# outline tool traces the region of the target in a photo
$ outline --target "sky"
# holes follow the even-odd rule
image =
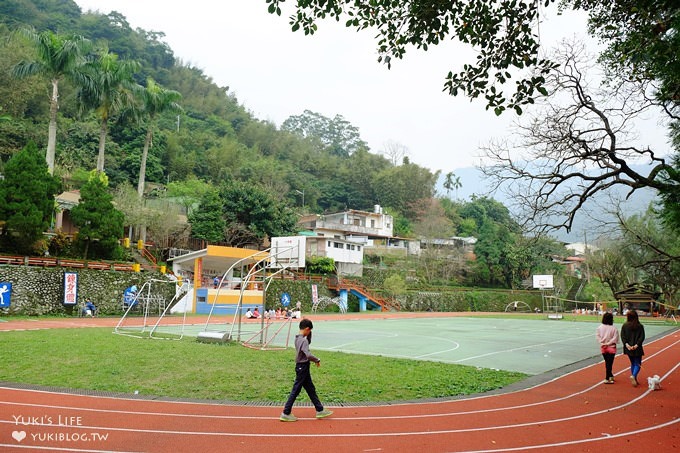
[[[310,110],[331,118],[339,114],[357,128],[373,153],[381,153],[389,141],[407,148],[410,161],[434,171],[441,170],[443,174],[481,163],[479,147],[508,135],[510,124],[518,117],[507,113],[499,117],[486,109],[483,101],[450,96],[442,91],[445,77],[450,70],[458,71],[464,63],[475,62],[472,49],[452,41],[424,52],[409,48],[403,60],[393,61],[392,70],[377,61],[377,42],[371,30],[358,32],[334,21],[321,21],[317,34],[310,36],[290,30],[288,11],[279,16],[268,14],[266,0],[115,0],[75,0],[83,11],[92,10],[107,14],[113,9],[124,15],[132,27],[165,33],[165,41],[182,61],[200,69],[218,85],[227,86],[243,106],[258,119],[271,121],[279,127],[286,118]],[[547,10],[540,26],[542,42],[549,50],[561,39],[585,35],[585,15],[557,16],[555,11]]]

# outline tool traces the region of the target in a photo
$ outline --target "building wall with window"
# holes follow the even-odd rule
[[[388,238],[392,237],[394,224],[392,216],[382,213],[382,209],[377,204],[374,212],[351,210],[337,213],[315,216],[309,216],[303,219],[298,223],[303,227],[314,231],[327,230],[341,232],[346,235],[355,235],[362,236]]]
[[[342,275],[352,275],[361,276],[363,271],[363,256],[364,248],[363,244],[350,241],[338,237],[328,236],[313,236],[306,239],[306,255],[332,258],[335,262],[338,273]]]

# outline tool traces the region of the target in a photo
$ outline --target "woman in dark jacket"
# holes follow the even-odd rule
[[[621,329],[621,340],[624,346],[623,351],[629,358],[631,365],[631,377],[630,375],[631,384],[635,387],[639,384],[637,377],[641,367],[642,357],[644,355],[643,344],[645,337],[645,333],[643,325],[639,321],[638,314],[634,309],[627,312],[627,320],[623,325]]]

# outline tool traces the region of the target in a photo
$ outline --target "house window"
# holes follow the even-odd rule
[[[327,246],[330,247],[331,245],[331,241],[329,241],[331,240],[327,241]]]
[[[336,243],[338,242],[334,243],[334,248],[338,248],[341,249],[343,248],[343,244],[341,243]]]
[[[361,251],[361,246],[357,246],[357,251]]]
[[[375,219],[371,219],[371,228],[375,228]]]
[[[349,250],[350,250],[350,244],[346,244],[346,249]]]

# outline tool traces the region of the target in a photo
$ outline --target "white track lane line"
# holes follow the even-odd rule
[[[117,431],[139,433],[204,435],[238,437],[293,437],[297,436],[317,438],[322,437],[371,437],[402,436],[411,435],[416,436],[440,434],[471,433],[502,429],[509,429],[576,420],[612,412],[632,405],[649,395],[653,390],[649,389],[637,397],[623,404],[609,407],[593,412],[566,417],[505,425],[488,426],[476,428],[467,428],[446,430],[426,431],[370,433],[303,434],[298,433],[286,434],[264,433],[233,433],[201,431],[153,430],[147,429],[89,426],[79,426],[67,427],[74,429],[90,429],[102,431]],[[346,420],[351,421],[362,420],[370,420],[398,418],[429,418],[433,415],[419,415],[421,416],[383,417],[333,417],[334,421]],[[272,417],[252,417],[218,416],[182,415],[184,417],[199,418],[203,417],[223,419],[227,418],[272,420]],[[137,413],[121,411],[95,410],[99,412],[167,416],[176,416],[171,414],[151,413]],[[438,414],[435,416],[442,416],[486,412],[490,410],[483,410],[449,414]],[[680,367],[679,362],[661,378],[663,380]],[[8,420],[0,420],[0,423],[16,425],[16,421]],[[30,405],[35,407],[46,408],[53,408],[53,406],[41,405]],[[36,424],[30,426],[39,426],[50,427],[54,425],[46,424]]]
[[[0,401],[0,405],[4,405],[41,408],[90,412],[100,412],[131,415],[161,416],[185,418],[226,419],[261,420],[268,420],[272,417],[192,414],[162,412],[140,411],[112,410],[73,406],[47,405],[34,403],[21,403]],[[467,415],[519,409],[544,405],[562,401],[584,394],[600,387],[600,381],[579,391],[556,398],[527,404],[477,410],[414,415],[356,417],[346,418],[350,420],[359,420],[366,419],[370,420],[412,418],[419,418],[442,417],[460,415]],[[403,403],[399,405],[406,406],[417,404],[425,405],[450,404],[459,401],[467,401],[482,398],[500,397],[511,393],[496,394],[470,398],[463,400],[449,400],[421,403]],[[161,403],[165,404],[223,406],[218,403],[196,403],[152,400],[140,400],[144,403]],[[560,379],[573,373],[579,372],[590,367],[602,365],[598,363],[571,372],[548,381],[526,389],[522,389],[512,393],[518,393],[542,386]],[[16,389],[8,387],[0,387],[11,391],[56,394],[62,393],[27,389]],[[678,340],[646,358],[648,360],[680,344],[680,340]],[[68,396],[101,399],[112,399],[105,396],[75,395],[68,394]],[[346,408],[387,407],[394,407],[398,404],[380,406],[349,406]],[[124,400],[140,402],[139,399],[118,398]],[[615,374],[627,373],[627,368]],[[343,418],[334,417],[335,421]]]

